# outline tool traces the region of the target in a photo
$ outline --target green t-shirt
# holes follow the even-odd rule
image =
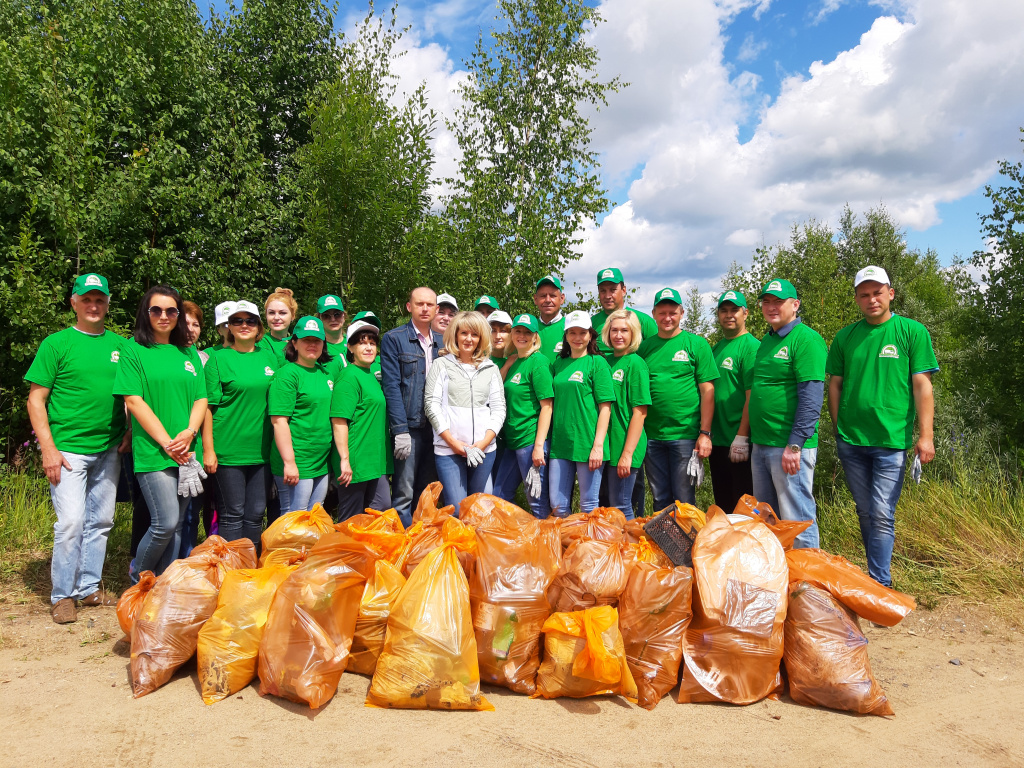
[[[385,396],[378,380],[371,370],[355,365],[349,365],[335,382],[330,409],[330,417],[347,419],[349,426],[348,441],[352,474],[351,484],[379,478],[387,473],[387,458],[390,452],[386,415]],[[331,451],[331,467],[332,477],[337,478],[340,472],[340,458],[336,451]]]
[[[554,396],[551,368],[547,358],[538,351],[525,358],[516,359],[510,367],[504,383],[504,389],[507,409],[506,418],[502,431],[506,446],[513,450],[531,446],[535,443],[540,409],[540,401]]]
[[[320,478],[328,472],[328,457],[333,442],[330,420],[330,410],[333,381],[325,366],[318,363],[314,368],[306,368],[296,363],[288,363],[276,371],[270,385],[268,411],[270,416],[288,416],[295,462],[301,479]],[[283,462],[275,442],[272,441],[270,463],[272,475],[283,476]]]
[[[615,399],[610,369],[606,360],[601,355],[585,355],[580,358],[557,358],[553,368],[553,388],[554,398],[550,446],[550,457],[577,462],[588,462],[594,443],[598,418],[598,407],[600,403],[611,403]],[[603,444],[603,458],[607,460],[610,450],[607,432]]]
[[[611,376],[615,399],[612,405],[609,432],[610,454],[607,459],[614,464],[618,463],[624,447],[634,406],[651,406],[650,376],[647,364],[637,354],[627,354],[620,357],[614,357],[610,360]],[[647,442],[646,430],[641,435],[633,454],[631,468],[640,468],[646,454]]]
[[[751,333],[746,333],[733,339],[721,339],[713,349],[714,359],[719,372],[719,377],[715,383],[715,409],[712,424],[712,444],[716,446],[730,446],[737,433],[740,424],[747,391],[751,388],[756,353],[760,343]]]
[[[195,401],[206,398],[205,378],[199,355],[194,347],[180,348],[170,344],[156,344],[146,347],[131,339],[123,345],[113,389],[114,395],[129,396],[141,396],[160,421],[165,430],[172,439],[188,427],[189,418]],[[176,463],[132,417],[132,442],[135,472],[148,472],[177,467]],[[198,436],[193,443],[197,460],[202,462],[202,446]]]
[[[126,340],[110,331],[95,335],[84,333],[72,327],[45,337],[25,376],[26,381],[50,389],[47,409],[49,424],[57,450],[86,455],[101,453],[118,444],[126,431],[126,420],[123,399],[112,394],[120,353]]]
[[[710,345],[705,339],[682,329],[677,335],[667,340],[656,335],[643,341],[637,353],[647,364],[650,374],[651,405],[645,424],[645,431],[649,439],[666,441],[671,440],[696,440],[700,430],[700,395],[698,384],[716,380],[719,376]]]
[[[604,343],[602,333],[603,328],[606,323],[609,314],[601,310],[591,317],[593,329],[597,334],[597,346],[600,353],[609,358],[614,354],[612,349]],[[657,336],[658,332],[657,324],[650,315],[635,309],[626,308],[636,316],[640,324],[642,339]]]
[[[564,315],[557,320],[547,325],[540,321],[539,335],[541,344],[540,352],[548,359],[550,363],[554,362],[563,342],[564,334],[565,318]]]
[[[854,445],[906,450],[912,446],[915,415],[916,411],[911,378],[913,374],[939,370],[927,328],[919,322],[893,314],[890,319],[878,325],[871,325],[864,319],[845,327],[837,334],[829,351],[826,366],[826,374],[844,377],[838,413],[838,433],[843,440]]]
[[[285,358],[285,350],[287,343],[291,338],[291,334],[280,340],[274,338],[271,334],[266,333],[257,345],[257,348],[268,349],[276,356],[278,366],[282,366],[287,362]]]
[[[218,463],[227,466],[247,466],[265,464],[269,461],[272,430],[268,415],[268,394],[271,381],[279,365],[272,349],[263,347],[244,354],[232,349],[225,349],[210,357],[205,368],[208,403],[213,413],[212,420],[214,447],[218,457]]]
[[[752,443],[778,447],[787,446],[794,421],[797,402],[797,384],[806,381],[824,381],[827,350],[825,342],[819,334],[801,322],[793,326],[784,338],[770,331],[762,340],[756,354],[749,409]],[[804,448],[815,448],[818,444],[817,421],[814,432],[804,444]]]

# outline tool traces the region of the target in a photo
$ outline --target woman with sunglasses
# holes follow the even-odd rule
[[[268,408],[274,435],[270,457],[270,467],[278,493],[282,515],[295,510],[308,510],[325,500],[328,487],[328,461],[332,443],[330,413],[333,379],[327,368],[330,358],[326,349],[324,328],[319,318],[307,316],[299,320],[285,350],[286,364],[276,371],[269,388]]]
[[[206,388],[199,354],[190,345],[182,299],[174,289],[159,284],[147,291],[139,305],[133,339],[122,347],[113,393],[122,396],[132,417],[132,440],[135,472],[151,515],[150,527],[141,541],[129,576],[134,584],[143,570],[150,570],[159,575],[177,557],[184,511],[192,497],[178,495],[179,467],[201,459],[201,443],[194,444],[207,410]]]
[[[282,365],[286,362],[284,356],[284,350],[290,335],[290,328],[297,315],[298,307],[291,289],[278,287],[267,298],[264,306],[268,333],[263,335],[257,346],[268,348],[273,352],[278,359],[278,364]]]
[[[265,333],[256,304],[239,300],[228,320],[228,347],[211,356],[205,370],[209,406],[212,413],[212,439],[204,444],[206,471],[216,473],[217,480],[215,488],[219,535],[230,541],[245,537],[259,547],[269,479],[267,467],[270,458],[271,428],[268,410],[268,394],[278,363],[272,350],[258,345]]]

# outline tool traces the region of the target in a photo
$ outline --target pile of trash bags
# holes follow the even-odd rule
[[[780,520],[771,508],[746,495],[730,515],[713,506],[706,512],[678,502],[652,520],[628,520],[615,508],[541,521],[515,505],[487,494],[474,494],[455,507],[438,507],[441,483],[433,483],[423,493],[407,530],[394,510],[370,510],[335,525],[321,507],[283,515],[263,533],[260,558],[249,540],[229,542],[213,535],[158,578],[148,571],[122,595],[117,608],[118,621],[131,643],[131,673],[135,697],[154,692],[195,654],[201,698],[211,705],[259,680],[259,692],[320,708],[332,699],[344,671],[369,676],[367,707],[491,711],[480,682],[537,698],[618,695],[649,710],[678,685],[677,701],[748,704],[787,692],[796,703],[866,714],[893,715],[892,707],[871,672],[860,618],[892,627],[916,607],[913,598],[879,585],[847,560],[816,549],[792,549],[795,538],[808,524]],[[664,538],[666,531],[678,533],[681,549]]]

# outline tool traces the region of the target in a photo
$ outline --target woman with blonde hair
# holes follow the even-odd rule
[[[647,440],[644,430],[644,423],[651,400],[649,370],[644,360],[635,354],[642,340],[641,326],[635,314],[631,310],[621,309],[610,313],[602,330],[602,340],[614,353],[609,359],[614,397],[612,402],[608,433],[610,451],[605,476],[608,487],[608,505],[619,508],[629,520],[634,517],[632,496],[638,473],[646,454]]]
[[[491,351],[490,328],[482,315],[476,311],[456,313],[444,334],[445,351],[431,364],[426,378],[424,410],[433,430],[435,459],[438,477],[442,483],[444,504],[457,506],[469,494],[491,491],[491,471],[495,456],[495,438],[504,423],[506,407],[500,370],[488,357]]]
[[[288,341],[291,337],[290,328],[297,315],[298,307],[291,289],[278,287],[266,299],[264,307],[265,311],[268,331],[258,342],[258,346],[271,350],[278,360],[279,364],[283,366],[285,362],[284,352]]]

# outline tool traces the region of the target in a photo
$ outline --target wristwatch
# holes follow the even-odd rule
[[[707,436],[708,438],[712,438],[712,433],[709,431],[703,430],[699,430],[699,434]]]
[[[801,446],[794,444],[789,444],[787,447],[787,451],[798,454],[802,451]]]

